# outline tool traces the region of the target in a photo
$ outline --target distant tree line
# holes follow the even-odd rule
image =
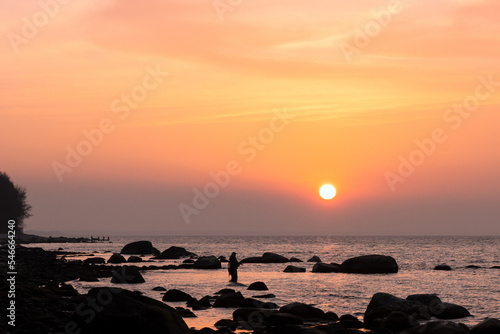
[[[0,172],[0,233],[7,233],[8,229],[8,220],[16,220],[16,233],[23,233],[25,219],[32,216],[31,211],[32,207],[27,202],[27,191],[25,187],[22,187],[13,183],[8,175],[4,172]]]

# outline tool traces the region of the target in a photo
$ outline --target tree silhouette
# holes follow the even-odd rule
[[[27,191],[26,188],[14,184],[6,173],[0,171],[0,233],[7,233],[8,229],[8,220],[16,220],[16,233],[23,233],[24,224],[24,220],[32,215],[31,210],[32,206],[27,203],[26,198]]]

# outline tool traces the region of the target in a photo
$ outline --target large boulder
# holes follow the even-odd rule
[[[285,313],[292,314],[299,317],[303,319],[309,319],[320,320],[325,318],[325,313],[321,309],[302,303],[298,302],[295,302],[282,306],[279,310],[280,313]]]
[[[478,324],[472,327],[470,333],[471,334],[496,334],[500,333],[500,319],[488,318]]]
[[[262,255],[262,259],[263,263],[285,263],[289,262],[289,259],[285,257],[274,253],[267,252]]]
[[[120,254],[119,253],[115,253],[108,259],[107,263],[117,264],[127,262],[125,258]]]
[[[341,265],[342,272],[349,273],[369,274],[392,273],[397,273],[399,268],[397,263],[395,259],[390,256],[378,255],[365,255],[345,260]]]
[[[188,251],[184,248],[183,247],[171,246],[171,247],[165,250],[160,254],[155,257],[157,259],[179,259],[185,257],[196,257],[197,255],[193,253]]]
[[[337,273],[342,272],[341,266],[332,262],[331,264],[319,262],[313,266],[312,271],[312,272],[317,273]]]
[[[66,333],[96,334],[113,333],[162,334],[166,333],[173,334],[189,334],[190,332],[185,322],[176,310],[169,306],[161,302],[139,294],[126,290],[115,288],[103,287],[105,288],[94,288],[89,291],[85,304],[74,313],[65,327]],[[93,304],[89,304],[89,300],[93,300]]]
[[[163,296],[162,300],[165,301],[176,302],[185,301],[189,301],[193,297],[187,293],[177,289],[171,289],[166,292]]]
[[[159,253],[157,249],[153,247],[152,243],[149,241],[137,241],[128,244],[124,246],[120,252],[121,254],[125,254],[129,255],[134,254],[138,255],[147,254],[153,254],[155,255]]]
[[[285,263],[289,262],[289,259],[283,256],[274,253],[266,252],[260,257],[252,257],[246,258],[241,261],[241,263]]]
[[[428,307],[417,301],[403,299],[387,293],[375,293],[373,296],[365,311],[364,320],[365,324],[370,328],[380,325],[383,320],[393,312],[402,312],[411,316],[416,319],[430,319]]]
[[[197,259],[193,265],[194,270],[195,269],[221,269],[222,267],[221,263],[217,257],[213,256],[205,256]]]
[[[120,268],[113,272],[113,276],[111,280],[111,283],[122,284],[127,284],[144,283],[145,281],[143,277],[140,273],[137,267],[131,266],[124,266]]]

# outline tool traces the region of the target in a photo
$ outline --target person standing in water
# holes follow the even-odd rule
[[[228,269],[229,274],[231,277],[231,282],[236,283],[237,281],[237,269],[240,265],[240,263],[236,258],[236,254],[234,251],[229,258]]]

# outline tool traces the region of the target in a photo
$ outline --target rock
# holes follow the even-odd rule
[[[260,257],[252,257],[246,258],[241,261],[241,263],[286,263],[290,261],[287,258],[280,255],[274,253],[266,252]]]
[[[197,317],[191,310],[180,307],[179,307],[174,308],[178,311],[181,316],[181,317],[186,318],[192,318]]]
[[[229,262],[225,256],[219,256],[218,258],[221,263],[225,263]]]
[[[127,262],[132,263],[142,262],[144,260],[141,257],[137,256],[130,256],[127,260]]]
[[[325,313],[325,320],[332,321],[338,321],[339,318],[337,314],[333,312],[330,311]]]
[[[81,276],[79,279],[79,281],[86,282],[97,282],[100,280],[96,277],[94,276]]]
[[[277,297],[273,294],[265,294],[261,295],[256,295],[251,297],[254,298],[260,298],[265,299],[269,298],[273,298]]]
[[[293,257],[289,259],[289,262],[297,262],[295,263],[303,262],[303,261],[295,257]]]
[[[469,265],[464,268],[468,269],[479,269],[482,267],[475,265]]]
[[[219,328],[226,329],[230,329],[231,331],[235,331],[237,327],[238,323],[235,321],[231,319],[221,319],[214,324],[214,327]]]
[[[272,314],[277,312],[273,310],[252,308],[237,308],[233,313],[233,320],[238,322],[242,322],[246,323],[243,326],[244,328],[249,326],[253,328],[255,327],[259,327],[264,325],[264,321]]]
[[[342,272],[341,267],[340,265],[336,264],[330,264],[319,262],[315,264],[312,270],[312,272],[317,273],[337,273]]]
[[[307,262],[322,262],[320,258],[319,257],[315,255],[316,256],[311,257]]]
[[[500,319],[488,318],[478,324],[472,327],[470,333],[471,334],[496,334],[500,333]]]
[[[186,259],[181,263],[187,264],[185,263],[190,264],[194,264],[195,262],[195,260],[191,259]]]
[[[209,300],[213,299],[209,296],[206,296],[199,300],[198,300],[195,298],[191,298],[191,299],[187,301],[187,306],[193,308],[193,310],[204,310],[209,308],[213,306],[212,305]]]
[[[237,292],[233,289],[227,288],[223,289],[222,289],[215,293],[216,294],[223,294],[233,293]]]
[[[284,269],[284,272],[291,273],[293,273],[306,272],[306,268],[298,267],[290,265]]]
[[[157,249],[153,247],[152,243],[149,241],[137,241],[128,244],[124,246],[120,252],[122,254],[130,255],[133,254],[139,255],[146,254],[153,254],[155,255],[159,253]]]
[[[467,327],[465,325],[447,321],[434,321],[411,328],[406,332],[409,334],[466,334],[469,332]]]
[[[443,264],[439,265],[438,264],[435,268],[434,266],[434,270],[451,271],[452,269],[449,265]]]
[[[268,289],[267,285],[263,282],[258,281],[258,282],[251,283],[248,287],[247,290],[257,290],[261,291],[268,290]]]
[[[60,247],[59,246],[58,251],[62,251],[63,249],[64,248]]]
[[[245,298],[238,306],[242,308],[249,308],[270,309],[276,309],[280,307],[277,304],[269,302],[263,302],[256,299],[250,298]]]
[[[113,276],[111,280],[111,283],[122,284],[127,284],[144,283],[145,281],[141,274],[140,273],[137,267],[131,266],[124,266],[120,268],[113,272]]]
[[[221,269],[222,267],[221,262],[214,256],[203,256],[205,257],[201,257],[193,264],[193,268],[198,269]]]
[[[438,319],[442,319],[446,320],[451,319],[456,319],[463,318],[471,316],[471,315],[467,309],[459,305],[454,304],[450,303],[441,303],[441,304],[437,306],[436,311],[434,314]]]
[[[191,300],[192,296],[184,292],[177,289],[171,289],[166,292],[163,296],[162,300],[165,301],[175,302],[186,301]]]
[[[295,315],[303,319],[325,319],[325,314],[322,310],[306,304],[298,302],[294,302],[283,306],[279,310],[280,313],[286,313]]]
[[[155,257],[155,259],[179,259],[185,257],[196,257],[197,255],[193,253],[188,251],[184,248],[183,247],[171,246],[171,247],[165,250],[160,254]]]
[[[295,315],[286,313],[282,313],[280,312],[278,313],[274,313],[270,314],[266,319],[265,317],[265,321],[268,325],[275,326],[296,325],[303,325],[303,320],[299,317]]]
[[[119,253],[115,253],[108,259],[107,263],[117,264],[127,262],[125,258],[120,254]]]
[[[237,292],[233,293],[228,293],[220,295],[215,301],[213,307],[216,308],[235,308],[239,306],[241,302],[245,299],[241,293],[240,292]]]
[[[382,322],[382,326],[381,327],[397,333],[413,327],[413,325],[409,315],[403,312],[398,311],[394,311],[389,314]]]
[[[289,262],[289,259],[285,257],[274,253],[267,252],[262,255],[263,264],[264,263],[284,263]]]
[[[156,287],[155,287],[151,290],[154,291],[167,291],[167,289],[163,287],[158,286]]]
[[[100,257],[92,257],[84,260],[84,263],[91,264],[105,264],[106,262],[104,258]]]
[[[106,287],[104,288],[94,288],[89,291],[87,297],[84,307],[80,310],[74,313],[65,328],[67,332],[78,332],[75,330],[80,329],[82,334],[101,333],[142,333],[159,334],[163,333],[176,334],[190,334],[189,330],[183,319],[176,310],[161,302],[135,293],[127,290]],[[95,312],[88,302],[90,300],[94,300],[99,308],[99,312]],[[89,321],[89,314],[92,314],[92,321]]]
[[[407,297],[406,300],[408,300],[422,303],[424,305],[431,307],[442,303],[441,299],[435,294],[415,294]]]
[[[500,266],[492,266],[491,269],[500,269]]]
[[[341,265],[342,272],[349,273],[369,274],[392,273],[398,273],[398,265],[394,258],[390,256],[378,255],[365,255],[345,260]]]
[[[411,316],[416,319],[430,319],[428,307],[417,301],[403,299],[387,293],[375,293],[365,311],[364,320],[365,325],[370,328],[375,327],[377,323],[379,323],[392,312],[397,311],[403,312]]]

